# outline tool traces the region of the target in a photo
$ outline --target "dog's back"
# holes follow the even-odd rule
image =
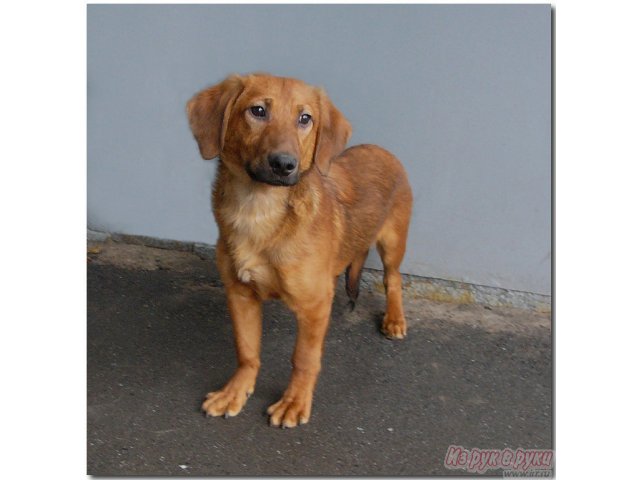
[[[360,253],[368,250],[376,242],[377,236],[393,209],[411,212],[412,196],[406,173],[399,160],[385,149],[375,145],[365,144],[349,148],[333,160],[329,176],[336,187],[336,197],[344,212],[345,220],[345,232],[341,257],[349,257],[355,252]]]

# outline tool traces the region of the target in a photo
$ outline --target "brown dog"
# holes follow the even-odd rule
[[[387,304],[381,331],[390,338],[402,338],[407,334],[402,305],[401,276],[398,269],[404,254],[412,202],[411,190],[403,167],[393,155],[375,145],[359,145],[343,151],[351,133],[350,124],[321,90],[294,79],[255,74],[242,77],[233,75],[220,83],[195,95],[187,105],[189,122],[204,159],[220,158],[213,196],[213,207],[220,234],[216,249],[217,266],[225,286],[234,329],[238,365],[235,373],[222,389],[208,394],[201,408],[210,416],[236,416],[253,392],[260,364],[261,302],[271,298],[281,298],[297,316],[298,334],[292,360],[293,368],[289,385],[281,399],[268,408],[271,425],[292,427],[309,421],[315,384],[320,371],[324,337],[327,330],[337,277],[346,269],[347,294],[353,303],[357,297],[361,271],[370,247],[374,242],[383,261]]]

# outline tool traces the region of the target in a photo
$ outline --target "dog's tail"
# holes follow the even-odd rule
[[[355,304],[359,294],[359,290],[362,271],[363,266],[367,257],[368,251],[357,256],[346,269],[345,276],[345,283],[347,296],[349,297],[349,305],[351,312],[355,308]]]

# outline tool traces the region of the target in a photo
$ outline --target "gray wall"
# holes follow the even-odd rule
[[[549,5],[415,5],[411,6],[241,5],[88,5],[88,226],[92,229],[214,244],[218,234],[210,210],[209,191],[216,163],[201,160],[185,119],[184,106],[192,94],[234,72],[266,71],[323,86],[354,126],[351,144],[377,143],[392,151],[405,163],[414,190],[415,204],[404,272],[549,295],[551,276],[551,10]],[[371,256],[369,265],[380,265]]]

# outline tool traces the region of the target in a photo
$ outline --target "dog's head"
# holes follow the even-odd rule
[[[295,79],[276,77],[263,74],[255,74],[242,77],[235,75],[229,77],[222,82],[195,95],[187,104],[187,112],[192,132],[198,143],[201,155],[205,159],[220,158],[233,174],[247,175],[253,180],[273,185],[293,186],[305,172],[315,166],[323,175],[327,174],[332,159],[343,151],[351,133],[351,126],[322,90]]]

